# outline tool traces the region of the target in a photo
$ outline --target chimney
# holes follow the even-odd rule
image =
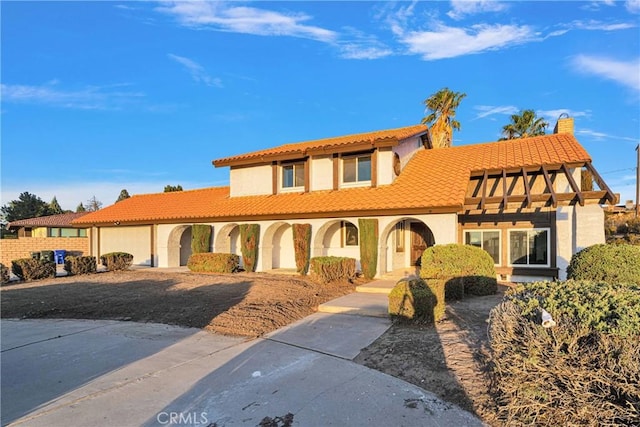
[[[554,130],[554,134],[574,134],[574,122],[573,118],[569,117],[567,113],[562,113],[559,117],[555,126]]]

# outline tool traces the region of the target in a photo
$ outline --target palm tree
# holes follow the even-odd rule
[[[515,114],[511,116],[511,123],[503,127],[502,134],[505,136],[499,140],[507,140],[534,136],[545,135],[545,129],[549,124],[542,118],[536,117],[536,113],[532,109],[521,111],[521,114]]]
[[[444,147],[450,147],[452,143],[452,136],[453,130],[460,130],[460,123],[454,119],[456,111],[461,101],[467,95],[464,93],[454,92],[445,87],[422,102],[431,113],[424,117],[421,122],[429,126],[434,149],[435,148]]]

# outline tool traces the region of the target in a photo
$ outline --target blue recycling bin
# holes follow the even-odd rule
[[[54,252],[54,256],[56,264],[64,264],[65,260],[66,252],[66,250],[55,250]]]

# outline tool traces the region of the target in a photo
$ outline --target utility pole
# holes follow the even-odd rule
[[[637,154],[636,178],[636,196],[635,215],[637,219],[640,215],[640,200],[639,202],[640,196],[640,144],[638,144],[636,148]]]

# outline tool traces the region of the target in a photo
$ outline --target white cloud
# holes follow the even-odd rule
[[[236,6],[227,2],[191,1],[167,1],[162,3],[156,9],[161,12],[175,17],[181,25],[190,27],[267,36],[288,36],[306,38],[326,42],[332,42],[338,37],[336,32],[319,27],[303,24],[312,19],[309,15],[294,12],[282,13],[254,7]]]
[[[473,108],[479,111],[475,118],[477,119],[486,117],[497,114],[508,115],[515,114],[519,112],[518,108],[514,106],[494,106],[478,105]]]
[[[452,0],[451,5],[452,9],[446,15],[455,20],[461,19],[468,15],[491,12],[499,12],[507,9],[508,5],[502,2],[490,0]]]
[[[625,5],[626,9],[631,13],[637,14],[640,13],[640,0],[626,0]]]
[[[536,110],[536,116],[544,118],[553,126],[561,114],[565,114],[569,116],[574,118],[579,117],[589,117],[592,113],[589,111],[574,111],[570,109],[562,108],[561,109],[545,110]]]
[[[601,21],[594,20],[584,21],[576,20],[566,25],[567,30],[580,30],[611,31],[615,31],[628,29],[638,27],[637,23],[625,22],[610,23],[606,23]]]
[[[171,59],[177,62],[185,67],[189,72],[193,80],[199,83],[202,83],[208,86],[215,87],[222,87],[221,79],[212,77],[207,74],[205,70],[201,65],[194,61],[188,58],[172,54],[166,55]]]
[[[640,142],[637,138],[625,137],[618,136],[588,129],[584,128],[585,129],[578,129],[575,133],[579,135],[583,135],[597,140],[602,140],[609,139],[621,141],[627,141],[635,143],[639,143]]]
[[[144,97],[144,93],[115,90],[119,87],[126,86],[122,84],[106,86],[87,86],[80,89],[73,90],[57,89],[58,81],[53,79],[49,84],[41,85],[20,85],[0,84],[2,99],[6,102],[41,104],[67,108],[90,110],[119,109]]]
[[[340,50],[340,57],[348,59],[376,59],[388,56],[393,54],[392,50],[374,36],[360,31],[351,27],[346,27],[345,32],[344,41],[338,42],[337,44]]]
[[[621,61],[608,58],[585,55],[578,55],[572,59],[572,65],[580,72],[591,74],[610,80],[614,81],[635,91],[640,93],[640,59],[625,61]]]
[[[407,45],[410,52],[421,55],[424,60],[434,60],[480,53],[486,51],[495,50],[535,40],[537,36],[529,26],[505,25],[492,25],[482,24],[474,25],[469,28],[456,28],[438,24],[433,31],[412,31],[400,37],[401,41]]]

